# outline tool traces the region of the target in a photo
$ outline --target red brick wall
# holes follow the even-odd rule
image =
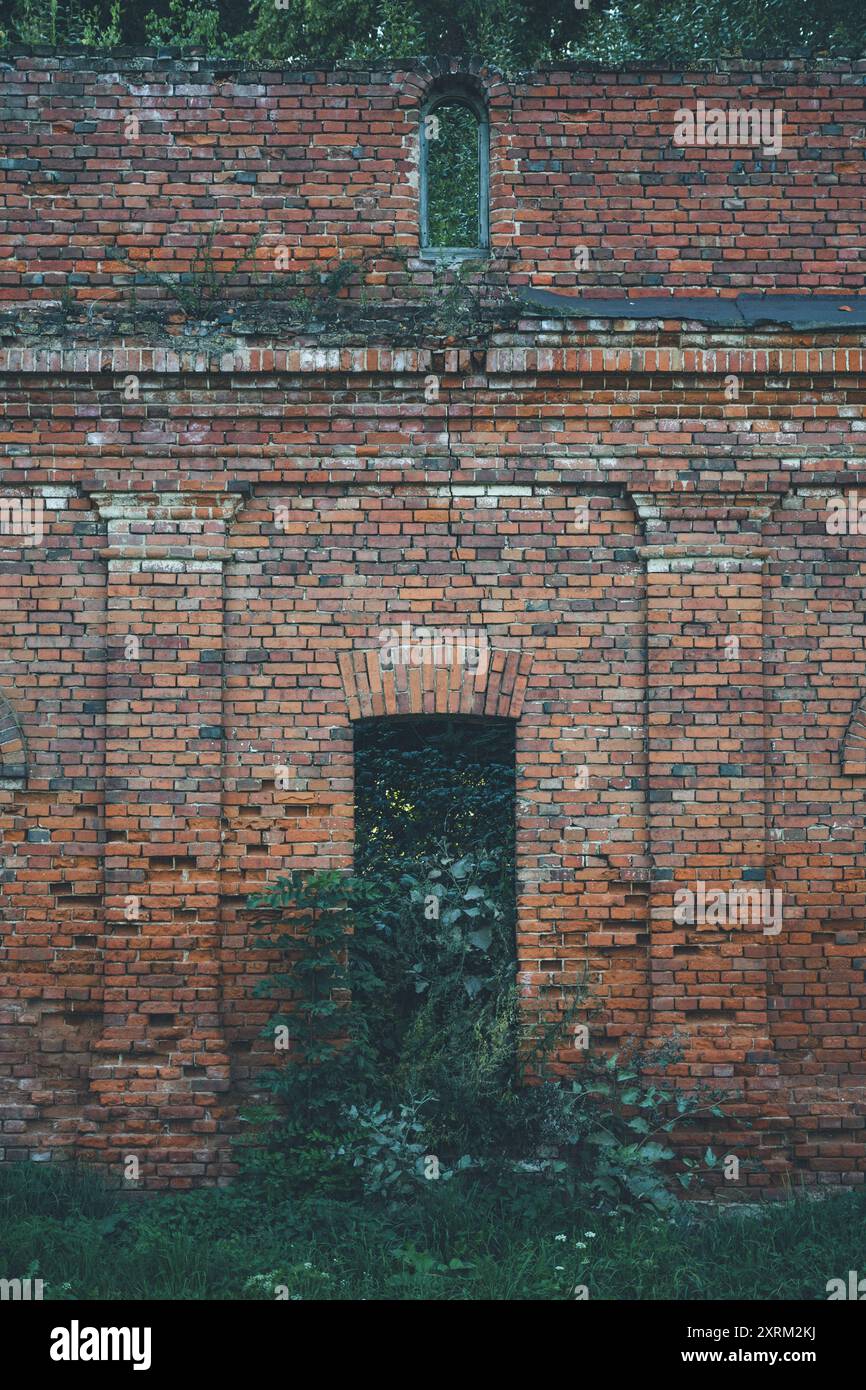
[[[77,1152],[122,1172],[132,1156],[146,1185],[219,1180],[231,1172],[229,1142],[259,1063],[264,1005],[251,994],[263,966],[241,909],[246,895],[283,867],[346,866],[352,854],[352,719],[397,710],[456,710],[477,697],[458,682],[378,674],[379,631],[403,622],[484,630],[492,664],[477,707],[517,720],[519,953],[526,1010],[556,1010],[566,985],[587,972],[591,1047],[684,1035],[683,1084],[704,1080],[728,1093],[728,1118],[697,1138],[744,1160],[727,1193],[777,1189],[782,1175],[813,1185],[864,1181],[865,780],[842,746],[866,686],[866,536],[827,530],[828,499],[865,489],[862,332],[703,334],[669,323],[618,323],[603,331],[528,319],[477,351],[432,342],[398,350],[381,343],[329,348],[186,334],[170,324],[161,343],[33,338],[23,320],[0,344],[2,498],[43,503],[41,540],[0,534],[0,1154],[7,1159]],[[111,81],[29,60],[2,81],[30,90],[34,128],[87,100],[97,126],[131,100],[166,112],[160,154],[60,154],[98,136],[83,130],[36,155],[78,179],[25,194],[13,169],[14,261],[2,271],[3,294],[29,302],[50,289],[21,277],[83,267],[82,294],[109,289],[101,237],[185,253],[191,225],[223,212],[254,224],[260,207],[298,224],[297,246],[332,253],[304,221],[314,180],[325,190],[315,226],[384,240],[396,223],[418,245],[409,138],[383,138],[416,117],[421,77],[377,78],[340,107],[341,90],[269,73],[188,93],[177,69]],[[568,75],[491,86],[491,101],[518,103],[496,138],[553,151],[554,86],[639,128],[637,147],[605,120],[594,185],[542,182],[517,160],[518,193],[493,192],[494,240],[518,206],[551,217],[500,270],[542,284],[541,258],[566,241],[611,172],[673,174],[658,139],[659,94],[679,106],[684,87],[677,75]],[[846,193],[794,159],[748,183],[747,198],[810,203],[806,241],[792,220],[768,240],[771,284],[837,288],[856,260],[838,219],[855,214],[853,72],[767,70],[758,85],[785,80],[801,123],[822,130],[820,169],[848,179]],[[648,197],[699,247],[694,196],[717,212],[730,163],[706,150],[707,184],[665,184],[670,203],[633,178],[605,203],[627,230],[603,232],[623,278],[675,246],[641,201]],[[782,929],[676,920],[678,888],[781,892]],[[689,288],[740,289],[742,227],[709,236],[720,257],[682,273]],[[373,122],[378,153],[366,171],[324,125]],[[291,140],[280,138],[284,109],[316,139],[284,209]],[[153,172],[139,214],[112,202]],[[259,184],[237,183],[233,172],[261,146]],[[560,1068],[579,1068],[581,1049],[563,1049]],[[567,150],[569,169],[587,154],[576,139]]]
[[[130,263],[164,272],[189,268],[197,239],[221,221],[216,249],[226,268],[262,232],[255,267],[273,275],[279,248],[285,248],[288,277],[342,256],[370,256],[369,292],[387,294],[423,280],[424,268],[410,262],[418,247],[418,129],[421,104],[440,72],[237,72],[229,64],[21,57],[0,72],[5,158],[0,161],[0,300],[16,305],[56,302],[66,282],[80,300],[110,301],[131,278]],[[603,294],[859,288],[863,280],[866,123],[863,102],[864,63],[741,62],[720,73],[544,71],[510,82],[481,68],[475,79],[491,111],[491,240],[493,277],[508,283]],[[709,109],[756,108],[782,112],[782,150],[769,157],[753,147],[675,145],[675,112],[701,102]],[[586,269],[575,269],[576,247],[590,251]],[[395,248],[411,257],[407,268],[389,256]],[[250,281],[250,265],[237,271],[239,286]]]

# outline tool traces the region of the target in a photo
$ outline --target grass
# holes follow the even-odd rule
[[[240,1187],[140,1197],[109,1191],[93,1173],[68,1167],[11,1166],[0,1171],[0,1278],[39,1277],[47,1282],[47,1299],[241,1300],[281,1298],[332,1300],[571,1300],[582,1284],[594,1300],[826,1299],[826,1281],[862,1266],[866,1193],[839,1194],[821,1201],[794,1199],[766,1206],[751,1214],[683,1207],[672,1219],[651,1213],[601,1214],[534,1180],[429,1184],[414,1201],[390,1210],[367,1203],[316,1198],[269,1201]]]

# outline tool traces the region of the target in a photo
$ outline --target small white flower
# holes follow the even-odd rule
[[[557,1234],[554,1238],[556,1241],[561,1242],[565,1241],[567,1237],[565,1234]]]
[[[585,1242],[575,1242],[575,1248],[582,1249],[586,1249],[587,1247]]]
[[[554,1267],[555,1271],[563,1271],[565,1267],[561,1266],[556,1266]]]
[[[303,1268],[307,1269],[311,1269],[312,1267],[312,1263],[310,1262],[304,1262]]]
[[[592,1231],[587,1231],[583,1234],[588,1238],[596,1238],[596,1233]]]

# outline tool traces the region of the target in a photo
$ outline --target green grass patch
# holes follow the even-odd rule
[[[109,1191],[94,1174],[70,1166],[40,1167],[17,1165],[0,1170],[0,1277],[42,1277],[48,1299],[293,1300],[572,1300],[577,1286],[585,1285],[592,1300],[826,1299],[826,1281],[862,1264],[866,1193],[844,1193],[820,1201],[795,1198],[746,1212],[684,1205],[672,1215],[603,1213],[566,1198],[560,1188],[532,1175],[433,1182],[410,1201],[394,1204],[312,1197],[270,1202],[237,1186],[179,1194],[133,1195]]]

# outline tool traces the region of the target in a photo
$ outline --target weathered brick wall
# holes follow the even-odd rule
[[[417,283],[425,268],[410,265],[418,246],[418,131],[421,105],[444,65],[420,71],[236,72],[229,63],[173,64],[162,59],[19,58],[0,70],[0,104],[5,134],[0,183],[5,209],[0,215],[0,300],[31,305],[55,301],[66,284],[83,301],[116,297],[135,263],[164,271],[189,267],[198,237],[220,222],[216,249],[226,267],[262,233],[254,262],[262,274],[281,269],[288,277],[340,256],[370,257],[369,291],[387,294]],[[599,293],[859,288],[863,280],[866,125],[863,63],[735,62],[724,71],[542,72],[509,82],[475,64],[471,76],[490,107],[491,276],[510,283]],[[752,147],[675,145],[675,112],[703,101],[707,109],[752,108],[781,111],[782,149],[774,155]],[[585,270],[574,265],[577,245],[590,252]],[[249,283],[253,267],[244,264],[235,278]],[[408,268],[392,258],[395,248],[411,257]]]
[[[121,1168],[134,1155],[147,1185],[220,1179],[231,1173],[230,1138],[258,1067],[264,1006],[251,993],[263,965],[241,910],[246,894],[285,867],[348,866],[352,851],[352,720],[397,712],[487,712],[517,721],[519,954],[525,1008],[552,1009],[585,969],[591,989],[590,1045],[684,1035],[683,1081],[706,1080],[730,1094],[730,1119],[696,1140],[761,1162],[727,1190],[863,1181],[866,1104],[863,696],[866,692],[866,528],[828,529],[829,499],[864,490],[863,331],[702,330],[674,321],[593,326],[528,318],[483,346],[355,344],[329,348],[167,329],[161,341],[33,336],[22,310],[75,265],[82,295],[111,290],[110,247],[116,237],[180,257],[217,207],[240,226],[293,215],[297,248],[328,256],[366,237],[388,288],[387,240],[419,241],[412,145],[423,75],[309,82],[298,74],[208,79],[165,63],[123,81],[30,59],[3,73],[13,107],[21,86],[32,96],[33,128],[74,117],[98,126],[39,146],[40,169],[12,168],[2,293],[23,307],[0,347],[2,497],[42,504],[43,537],[0,534],[0,1150],[6,1159],[76,1152]],[[492,235],[518,254],[498,269],[543,284],[552,250],[589,237],[584,200],[623,289],[704,242],[715,254],[676,269],[692,290],[856,284],[863,148],[855,146],[862,73],[844,68],[746,71],[758,90],[783,82],[819,156],[749,173],[739,189],[753,211],[808,203],[804,219],[768,227],[761,265],[735,257],[743,225],[717,223],[733,170],[728,151],[703,151],[707,183],[674,181],[701,161],[672,159],[659,140],[659,101],[682,102],[681,75],[538,74],[514,88],[491,82],[491,101],[517,103],[493,136],[513,151],[494,168]],[[483,629],[493,649],[490,673],[480,689],[403,670],[384,678],[376,658],[381,630],[402,622]],[[782,926],[677,921],[675,892],[701,883],[728,893],[748,888],[781,893]],[[163,113],[135,156],[116,143],[117,108],[132,102]],[[604,141],[562,144],[557,92],[597,118]],[[688,90],[718,82],[739,99],[741,75],[700,74]],[[282,112],[304,126],[303,170],[288,167],[300,154]],[[529,169],[530,148],[568,171]],[[662,178],[666,199],[635,177],[644,170]],[[592,153],[593,184],[570,182]],[[75,178],[41,185],[47,167]],[[376,143],[369,168],[353,149]]]

